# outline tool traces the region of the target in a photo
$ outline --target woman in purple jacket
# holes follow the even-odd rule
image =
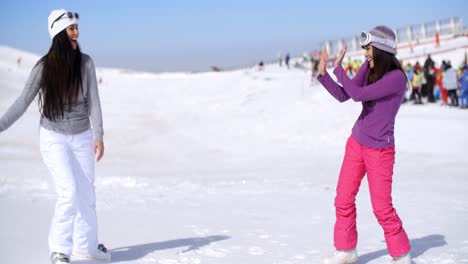
[[[326,71],[327,53],[325,48],[320,62],[318,79],[331,95],[341,102],[351,99],[357,102],[362,102],[362,111],[353,128],[352,133],[348,140],[336,190],[335,206],[336,210],[336,221],[334,229],[334,245],[336,249],[331,255],[324,259],[324,263],[342,264],[355,262],[358,257],[356,250],[357,240],[355,199],[362,179],[367,174],[372,206],[375,215],[383,229],[386,242],[389,253],[393,258],[395,264],[411,264],[409,239],[393,206],[391,194],[393,167],[395,159],[394,132],[395,119],[404,96],[407,79],[396,56],[396,37],[393,30],[385,26],[378,26],[367,32],[361,32],[361,45],[365,50],[366,61],[359,70],[354,79],[349,79],[341,65],[346,52],[346,45],[341,51],[334,64],[335,68],[333,72],[341,85],[337,84]]]

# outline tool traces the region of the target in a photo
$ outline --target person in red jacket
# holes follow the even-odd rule
[[[447,90],[444,88],[443,83],[443,66],[442,64],[440,68],[434,67],[434,70],[436,77],[435,83],[439,86],[439,88],[443,104],[446,105],[447,105]]]

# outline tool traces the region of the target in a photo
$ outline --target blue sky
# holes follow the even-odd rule
[[[256,63],[261,60],[269,60],[275,58],[280,51],[297,55],[317,49],[321,41],[351,36],[380,24],[384,24],[394,28],[442,19],[454,16],[462,18],[466,26],[468,22],[468,1],[458,0],[437,1],[433,0],[355,1],[331,1],[293,0],[285,1],[263,0],[238,0],[234,1],[210,0],[155,0],[151,1],[95,0],[68,1],[64,0],[1,0],[0,5],[0,44],[36,53],[41,55],[47,52],[51,44],[47,29],[47,18],[51,10],[61,8],[80,13],[80,37],[79,42],[83,52],[90,54],[98,66],[130,68],[139,70],[158,71],[206,71],[213,65],[223,68]]]

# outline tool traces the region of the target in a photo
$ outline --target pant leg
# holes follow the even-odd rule
[[[74,220],[77,210],[77,185],[75,180],[73,168],[74,162],[71,152],[69,148],[67,135],[63,135],[40,127],[40,148],[43,159],[51,174],[54,182],[57,198],[54,215],[52,219],[49,235],[49,246],[50,252],[58,252],[70,255],[72,251],[73,244],[72,237]]]
[[[93,149],[93,142],[94,142],[92,130],[91,129],[83,133],[79,134],[73,136],[71,144],[73,155],[77,165],[75,168],[77,186],[78,208],[78,212],[74,220],[74,230],[73,234],[74,250],[83,253],[94,253],[97,249],[98,245],[97,230],[96,199],[94,181],[95,163]]]
[[[428,85],[428,102],[435,102],[434,95],[434,82],[429,82]]]
[[[446,105],[448,101],[447,96],[447,90],[443,88],[443,85],[441,85],[440,87],[442,98],[442,100]]]
[[[425,97],[423,98],[427,97],[427,84],[422,84],[421,87],[420,91],[422,96],[423,97]]]
[[[347,142],[344,159],[342,165],[336,190],[335,204],[336,212],[336,220],[334,228],[334,245],[337,250],[350,250],[355,248],[357,244],[356,211],[355,199],[359,189],[362,179],[365,174],[365,169],[364,162],[361,156],[361,146],[353,136],[351,135]]]
[[[416,102],[416,90],[414,89],[413,88],[410,96],[410,100],[415,100]]]
[[[455,106],[455,96],[454,91],[456,90],[448,90],[448,96],[450,99],[450,105]]]
[[[461,106],[463,107],[467,107],[468,105],[468,90],[462,90],[461,98],[460,102],[461,100]]]
[[[416,102],[421,103],[422,102],[422,98],[421,94],[419,90],[416,90],[416,98],[417,96]]]
[[[393,169],[395,158],[395,152],[394,147],[379,149],[373,149],[364,147],[363,155],[365,161],[372,205],[374,213],[379,223],[383,229],[386,242],[389,253],[393,258],[404,254],[410,251],[410,244],[406,233],[402,226],[402,222],[393,206],[391,193],[392,189],[392,183]]]
[[[455,106],[459,106],[459,105],[458,90],[455,90],[454,93],[454,98]]]
[[[411,100],[415,100],[415,91],[412,87],[411,89],[411,93],[409,98],[410,102]]]

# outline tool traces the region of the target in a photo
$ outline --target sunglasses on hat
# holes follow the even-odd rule
[[[79,14],[77,13],[68,12],[64,13],[58,17],[58,18],[54,20],[51,26],[52,29],[53,27],[55,22],[56,22],[66,15],[69,19],[72,19],[73,17],[77,19],[79,19]]]
[[[370,44],[371,42],[383,44],[393,48],[396,48],[396,42],[388,39],[384,39],[373,35],[368,32],[364,32],[364,31],[361,33],[360,42],[361,47],[364,47]]]

